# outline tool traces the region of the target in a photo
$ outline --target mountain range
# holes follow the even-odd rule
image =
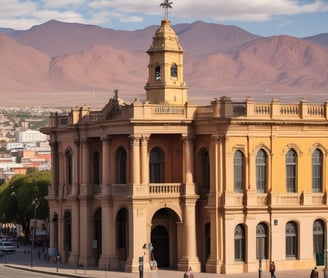
[[[150,26],[141,30],[129,31],[106,29],[99,26],[61,22],[52,20],[24,31],[0,28],[0,92],[3,97],[3,105],[44,105],[67,106],[87,104],[93,106],[104,105],[113,94],[114,89],[118,89],[120,98],[130,102],[136,98],[144,99],[145,95],[144,86],[147,80],[148,50],[155,32],[158,26]],[[178,24],[172,26],[179,38],[181,44],[185,51],[184,60],[184,78],[189,88],[189,98],[197,104],[208,103],[216,97],[229,96],[234,100],[243,100],[250,95],[257,101],[268,101],[275,97],[285,101],[298,102],[302,97],[310,102],[322,102],[328,100],[328,33],[320,34],[311,37],[299,38],[284,35],[268,37],[262,37],[248,32],[238,27],[198,21],[190,24]]]

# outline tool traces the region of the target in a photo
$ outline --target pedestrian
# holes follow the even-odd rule
[[[319,277],[317,267],[314,267],[311,272],[310,277],[311,278],[318,278]]]
[[[194,273],[193,275],[192,269],[193,268],[189,267],[189,270],[184,273],[184,278],[194,278]]]
[[[194,273],[193,275],[192,269],[193,268],[189,267],[188,276],[190,278],[194,278]]]
[[[271,274],[271,278],[276,278],[275,273],[276,269],[275,264],[273,261],[270,263],[270,269],[269,270]]]

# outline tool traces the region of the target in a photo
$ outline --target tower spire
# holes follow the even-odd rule
[[[172,6],[173,2],[169,2],[169,0],[164,0],[164,2],[160,4],[160,7],[163,7],[165,11],[164,12],[164,19],[167,20],[168,20],[168,9],[171,8],[172,8]]]

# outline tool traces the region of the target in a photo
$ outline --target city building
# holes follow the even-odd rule
[[[16,132],[16,142],[21,143],[30,143],[43,142],[48,140],[48,139],[47,135],[43,134],[39,131],[38,130],[34,130],[28,129],[29,130],[20,131]]]
[[[95,111],[86,107],[74,108],[66,115],[54,113],[49,118],[49,126],[41,130],[50,137],[52,168],[52,182],[48,197],[51,221],[50,226],[50,249],[58,249],[61,261],[74,265],[95,266],[108,269],[119,269],[130,272],[138,272],[139,258],[143,257],[145,269],[167,267],[184,271],[191,267],[195,272],[226,273],[239,273],[257,271],[261,261],[262,269],[267,271],[271,260],[275,261],[278,270],[289,269],[311,268],[315,263],[316,253],[322,253],[326,248],[328,209],[327,192],[328,148],[328,102],[321,104],[310,104],[305,100],[291,104],[284,104],[275,98],[269,103],[259,103],[249,97],[243,102],[235,102],[228,97],[221,97],[212,101],[207,105],[199,106],[188,100],[188,90],[183,77],[183,49],[168,19],[164,19],[155,34],[149,49],[148,79],[145,86],[146,102],[137,100],[129,104],[120,99],[117,91],[101,111]]]

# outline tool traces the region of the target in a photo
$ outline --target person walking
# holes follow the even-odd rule
[[[193,268],[189,267],[189,270],[184,273],[184,278],[194,278],[194,273],[193,275],[192,269]]]
[[[314,267],[311,272],[310,277],[311,278],[318,278],[319,277],[317,267]]]
[[[270,269],[269,270],[271,274],[271,278],[276,278],[275,272],[276,270],[275,263],[272,261],[270,264]]]

